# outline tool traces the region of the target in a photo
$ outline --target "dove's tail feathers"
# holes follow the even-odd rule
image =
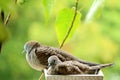
[[[92,74],[97,74],[98,73],[100,69],[112,66],[113,64],[114,63],[110,63],[108,64],[101,64],[94,66],[89,67],[89,70],[85,72],[87,73]]]
[[[100,69],[112,66],[113,65],[115,64],[111,63],[108,63],[110,64],[101,64],[96,66],[92,66],[91,69],[93,70]]]
[[[97,66],[100,66],[100,68],[104,68],[109,67],[115,65],[112,63],[108,63],[110,64],[101,64]]]

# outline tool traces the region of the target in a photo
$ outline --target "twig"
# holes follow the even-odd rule
[[[4,23],[4,25],[7,25],[10,19],[11,15],[11,13],[9,13]]]
[[[61,43],[60,48],[62,48],[64,44],[70,33],[73,27],[75,19],[76,19],[77,12],[78,4],[78,0],[76,0],[75,12],[74,15],[73,19],[71,23],[71,25],[64,39],[63,40],[62,45]]]
[[[39,80],[42,80],[42,78],[44,74],[43,71],[40,76]]]
[[[9,13],[4,23],[6,25],[7,25],[10,19],[11,15],[11,13]],[[17,2],[17,0],[14,0],[15,5]]]

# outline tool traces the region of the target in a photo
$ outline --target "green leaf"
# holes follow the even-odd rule
[[[5,27],[4,27],[2,23],[0,23],[0,42],[4,42],[8,37],[8,32]]]
[[[10,12],[14,15],[13,13],[16,13],[16,6],[14,2],[14,0],[0,0],[0,9],[4,11],[6,12],[4,13],[9,13]]]
[[[70,27],[74,16],[75,10],[73,9],[64,9],[60,11],[57,17],[56,23],[55,27],[56,27],[57,36],[58,38],[59,44],[61,44],[67,33]],[[66,41],[64,42],[68,42],[72,37],[76,30],[79,26],[80,25],[81,13],[79,12],[77,12],[76,18],[74,22],[73,27]]]

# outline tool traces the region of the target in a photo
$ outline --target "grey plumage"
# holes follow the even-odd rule
[[[98,73],[98,71],[102,68],[109,67],[107,66],[111,66],[114,64],[109,63],[111,64],[100,64],[95,66],[91,66],[81,63],[77,61],[66,61],[64,62],[60,61],[58,57],[56,56],[52,56],[48,58],[48,62],[49,66],[48,70],[48,74],[53,75],[60,74],[64,75],[73,74],[94,74]]]
[[[24,50],[27,52],[26,55],[27,62],[29,63],[31,67],[37,70],[41,70],[47,68],[48,62],[49,61],[47,61],[50,56],[55,55],[63,62],[64,61],[74,60],[79,62],[82,63],[83,63],[90,66],[98,65],[98,64],[85,61],[79,59],[69,54],[69,53],[62,50],[61,49],[52,47],[46,46],[39,44],[39,42],[35,41],[29,41],[27,42],[26,42],[24,46]]]

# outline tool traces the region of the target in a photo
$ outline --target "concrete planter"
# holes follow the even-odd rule
[[[44,70],[45,75],[45,79],[48,80],[103,80],[103,75],[102,71],[98,71],[100,72],[96,75],[91,74],[87,74],[83,75],[84,74],[80,75],[49,75],[47,74],[47,70]]]

